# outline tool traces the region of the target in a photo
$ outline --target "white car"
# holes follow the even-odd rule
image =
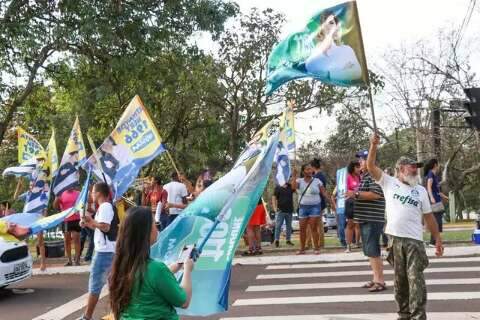
[[[31,277],[32,273],[32,258],[29,252],[28,246],[25,241],[7,241],[0,236],[0,288],[22,281]]]

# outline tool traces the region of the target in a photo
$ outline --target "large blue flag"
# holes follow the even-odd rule
[[[185,245],[199,244],[206,240],[202,253],[197,261],[192,275],[193,289],[193,296],[189,308],[177,310],[181,314],[199,316],[205,316],[226,311],[228,307],[228,298],[231,270],[231,264],[238,244],[253,211],[265,188],[271,169],[278,142],[278,132],[269,139],[266,138],[267,130],[262,130],[242,154],[232,170],[208,188],[191,204],[180,215],[166,230],[161,233],[157,242],[152,248],[151,257],[169,263],[176,261]]]

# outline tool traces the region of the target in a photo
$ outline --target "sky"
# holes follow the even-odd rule
[[[380,58],[392,48],[397,48],[403,43],[407,44],[416,42],[420,40],[435,37],[441,28],[458,29],[464,19],[471,0],[357,0],[358,7],[368,65],[375,71],[375,64],[380,63]],[[282,31],[282,37],[302,29],[309,18],[319,10],[345,1],[331,0],[236,0],[242,12],[247,13],[254,7],[261,9],[271,8],[286,15],[286,23]],[[324,115],[318,115],[318,111],[311,111],[296,115],[297,144],[310,140],[319,139],[326,139],[335,128],[335,118]],[[468,42],[480,29],[480,0],[476,7],[470,22],[464,32],[464,41]],[[471,50],[477,52],[472,58],[478,62],[471,66],[480,74],[480,43],[468,43]],[[380,98],[376,96],[374,104],[380,126],[386,125],[384,120],[387,116],[380,108]]]

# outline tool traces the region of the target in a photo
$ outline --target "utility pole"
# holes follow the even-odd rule
[[[441,155],[441,134],[440,130],[441,122],[441,118],[440,109],[438,101],[434,101],[432,105],[432,122],[433,150],[433,154],[434,152],[436,158],[440,161]]]

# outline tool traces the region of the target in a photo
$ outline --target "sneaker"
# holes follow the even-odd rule
[[[85,315],[82,315],[82,316],[76,319],[77,320],[90,320],[92,319],[88,319]]]
[[[351,245],[347,245],[346,250],[343,252],[347,253],[351,253],[352,252],[351,249]]]
[[[293,243],[290,241],[286,241],[286,244],[290,246],[295,246],[294,243]]]
[[[278,248],[279,248],[280,244],[279,246],[279,240],[275,240],[275,247]]]

